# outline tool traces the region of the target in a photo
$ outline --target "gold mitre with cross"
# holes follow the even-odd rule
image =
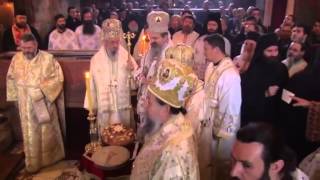
[[[174,61],[177,61],[193,69],[194,67],[194,51],[192,47],[184,44],[178,44],[175,46],[173,46],[169,48],[165,51],[165,57],[166,59],[170,59]],[[198,81],[194,87],[193,92],[193,94],[197,92],[203,88],[203,81],[199,80],[197,76],[194,74]]]
[[[170,20],[169,15],[169,14],[163,11],[151,11],[147,16],[148,31],[150,32],[154,32],[159,33],[168,32],[169,20]]]
[[[107,39],[118,38],[123,36],[122,30],[122,26],[120,21],[116,19],[107,19],[103,21],[102,26],[102,39]]]
[[[198,79],[191,68],[177,61],[173,61],[170,59],[165,59],[160,62],[157,72],[152,81],[148,86],[148,90],[154,95],[161,100],[171,106],[175,108],[180,108],[185,106],[185,102],[192,92],[197,83]]]
[[[195,66],[194,65],[194,51],[192,47],[184,44],[176,44],[178,45],[169,48],[165,51],[165,55],[166,59],[172,59],[180,62],[181,63],[191,67]]]

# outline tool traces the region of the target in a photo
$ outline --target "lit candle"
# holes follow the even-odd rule
[[[93,115],[92,100],[90,85],[90,74],[89,72],[85,72],[85,77],[86,89],[86,93],[88,104],[88,106],[89,114]]]
[[[143,42],[142,47],[142,54],[144,55],[146,52],[146,35],[143,35],[142,40],[143,41],[142,44]]]

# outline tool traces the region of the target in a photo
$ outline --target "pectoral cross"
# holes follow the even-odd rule
[[[109,84],[111,96],[112,101],[112,105],[115,107],[113,107],[116,112],[118,109],[116,96],[117,92],[117,80],[110,80],[110,84]]]
[[[117,80],[110,80],[109,86],[111,89],[116,88],[117,88]]]

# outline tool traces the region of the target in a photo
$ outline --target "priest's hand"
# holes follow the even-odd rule
[[[147,80],[146,77],[142,74],[140,74],[140,76],[139,74],[137,78],[140,83],[140,86],[143,85],[147,84]]]
[[[276,95],[279,89],[279,86],[275,85],[271,86],[269,86],[265,93],[266,98],[267,97],[271,97]]]
[[[293,96],[292,99],[294,101],[293,106],[296,107],[300,107],[309,108],[311,104],[311,101],[309,101],[305,99]]]
[[[130,71],[132,71],[136,69],[137,67],[137,66],[133,59],[130,57],[129,59],[128,57],[127,64],[127,69]]]

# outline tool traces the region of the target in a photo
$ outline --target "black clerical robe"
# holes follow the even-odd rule
[[[14,36],[13,38],[12,26],[4,31],[2,44],[3,46],[3,51],[16,51],[17,49],[17,45],[15,43]],[[37,40],[39,49],[43,49],[43,45],[40,37],[39,34],[35,28],[29,25],[31,32],[34,35]]]
[[[242,95],[243,98],[241,110],[241,125],[245,125],[251,122],[255,122],[260,121],[267,122],[276,125],[278,118],[278,107],[282,90],[288,79],[288,72],[286,67],[281,63],[277,61],[272,61],[263,60],[252,63],[247,72],[241,75],[241,79]],[[274,85],[279,86],[279,90],[275,96],[267,97],[265,93],[269,87]]]
[[[314,151],[320,146],[320,142],[312,142],[306,138],[306,131],[308,112],[308,108],[298,107],[293,107],[292,104],[286,104],[285,102],[281,102],[281,117],[280,126],[285,135],[288,144],[296,153],[299,161],[309,154]],[[316,101],[320,101],[320,64],[315,67],[310,67],[310,66],[303,71],[295,75],[289,80],[287,85],[285,88],[291,92],[295,93],[295,96],[309,100]]]

